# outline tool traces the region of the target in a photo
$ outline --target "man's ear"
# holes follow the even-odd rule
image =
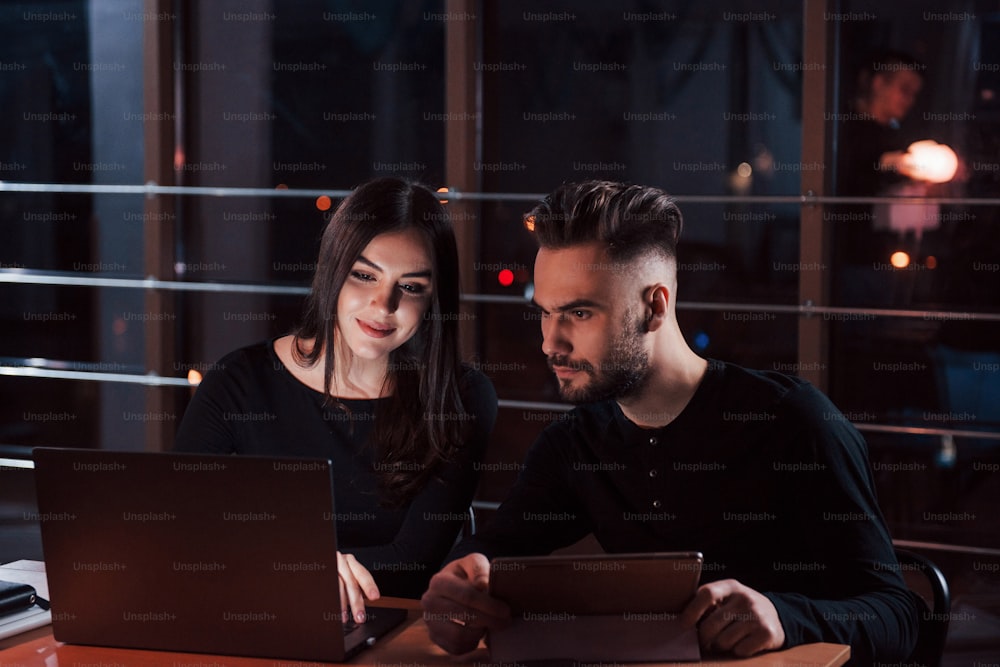
[[[644,295],[645,330],[648,332],[654,331],[661,327],[667,320],[671,295],[666,285],[659,283],[646,289]]]

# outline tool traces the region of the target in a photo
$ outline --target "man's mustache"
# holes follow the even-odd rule
[[[552,355],[547,357],[547,364],[550,370],[554,370],[556,366],[568,368],[575,370],[580,370],[589,372],[593,372],[594,368],[592,364],[584,360],[578,361],[573,360],[565,355]]]

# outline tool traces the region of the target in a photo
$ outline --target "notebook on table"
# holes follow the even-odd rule
[[[502,664],[531,661],[573,661],[580,663],[667,662],[701,660],[696,628],[682,628],[678,618],[679,614],[696,593],[704,557],[698,552],[648,553],[496,558],[491,561],[490,594],[505,601],[511,607],[512,623],[506,629],[490,632],[489,644],[491,659]]]
[[[33,454],[44,557],[49,587],[54,638],[67,643],[319,661],[344,661],[405,620],[406,610],[367,607],[367,622],[353,626],[342,623],[336,553],[337,547],[331,464],[327,460],[171,453],[120,452],[58,448],[36,448]]]

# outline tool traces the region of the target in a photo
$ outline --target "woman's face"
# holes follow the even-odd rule
[[[372,239],[355,262],[340,292],[337,304],[337,329],[341,339],[355,357],[370,360],[386,358],[394,350],[402,345],[417,332],[430,305],[433,286],[433,261],[429,246],[419,231],[412,227],[402,231],[382,234]]]

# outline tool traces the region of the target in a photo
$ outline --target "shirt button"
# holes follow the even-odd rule
[[[654,436],[649,438],[649,444],[654,446],[658,444],[658,438]]]
[[[653,508],[655,509],[659,509],[662,505],[661,501],[659,500],[654,500],[652,504]]]
[[[651,469],[648,474],[650,478],[655,478],[659,472],[655,469]]]

